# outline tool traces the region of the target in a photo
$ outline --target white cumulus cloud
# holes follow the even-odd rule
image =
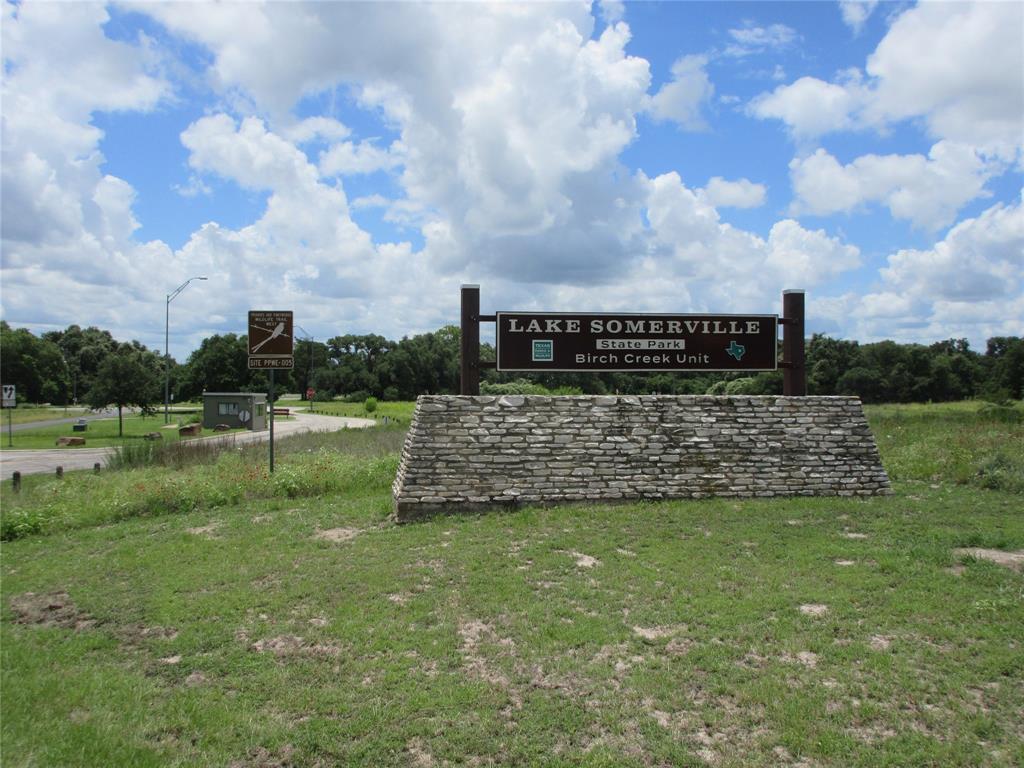
[[[843,21],[855,34],[859,34],[862,30],[867,20],[873,12],[878,4],[878,0],[839,0],[839,5]]]
[[[864,340],[890,338],[900,341],[962,337],[979,340],[994,336],[1021,335],[1024,322],[1024,207],[1020,201],[1011,205],[995,204],[977,217],[961,221],[929,249],[901,249],[891,254],[880,274],[881,280],[877,289],[862,296],[851,294],[820,301],[817,305],[821,312],[848,326],[850,336]]]
[[[740,58],[767,51],[783,49],[793,44],[799,37],[794,29],[781,23],[777,23],[766,26],[759,26],[748,22],[741,27],[727,30],[733,42],[723,50],[727,56]]]
[[[782,120],[797,138],[817,137],[830,132],[868,127],[882,129],[901,120],[921,119],[932,137],[970,144],[990,154],[1011,158],[1019,154],[1024,136],[1024,47],[1021,43],[1021,31],[1024,26],[1024,5],[1017,3],[922,3],[901,13],[865,64],[864,72],[844,72],[832,83],[808,76],[753,99],[749,111],[758,118]]]
[[[764,204],[767,189],[764,185],[752,182],[745,178],[734,181],[729,181],[717,176],[710,179],[703,191],[705,199],[712,205],[716,207],[755,208]]]
[[[791,160],[790,169],[796,199],[794,205],[796,212],[822,215],[851,211],[870,203],[880,203],[886,206],[894,217],[911,221],[915,226],[933,230],[952,223],[959,209],[969,201],[985,195],[984,186],[991,175],[1003,167],[982,157],[971,147],[944,141],[933,146],[928,155],[864,155],[844,165],[823,149],[819,149],[811,156]]]
[[[650,100],[649,111],[655,119],[674,122],[685,130],[706,130],[708,125],[702,113],[714,93],[714,87],[706,71],[707,57],[702,55],[688,55],[676,60],[671,69],[672,79],[663,85]]]
[[[762,119],[777,119],[783,121],[797,138],[801,140],[855,127],[853,115],[860,107],[863,96],[858,88],[825,82],[817,78],[804,76],[791,84],[778,86],[773,92],[760,95],[750,103],[748,109],[751,114]]]
[[[319,157],[319,168],[323,176],[367,174],[382,170],[391,170],[402,162],[397,153],[377,146],[371,142],[342,142],[332,146]]]

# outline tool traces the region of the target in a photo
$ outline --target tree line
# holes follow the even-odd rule
[[[979,398],[996,402],[1024,398],[1024,338],[993,337],[982,351],[973,350],[966,339],[952,339],[928,345],[888,342],[862,343],[816,334],[807,343],[808,392],[821,395],[857,395],[865,402],[933,402]],[[136,342],[118,342],[105,330],[72,326],[38,336],[0,321],[0,381],[17,385],[19,400],[63,404],[150,406],[163,401],[164,356]],[[410,400],[421,394],[458,393],[460,329],[447,325],[439,330],[394,341],[375,334],[339,335],[322,342],[301,339],[295,342],[293,370],[276,372],[276,391],[305,393],[314,389],[316,399],[344,398],[360,401],[371,395],[384,400]],[[712,373],[603,373],[513,374],[484,369],[480,391],[496,393],[747,394],[781,394],[782,370],[751,375]],[[247,337],[232,333],[209,336],[183,363],[168,360],[171,398],[176,402],[198,399],[204,391],[267,391],[267,373],[247,369]],[[481,345],[481,360],[494,360],[494,347]]]

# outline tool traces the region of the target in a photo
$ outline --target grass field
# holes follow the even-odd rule
[[[0,417],[0,426],[6,428],[9,415],[13,425],[56,419],[76,417],[86,415],[91,412],[86,408],[69,406],[68,408],[52,406],[32,406],[20,405],[16,408],[10,409],[4,409]]]
[[[877,499],[724,500],[550,509],[444,518],[399,527],[390,522],[390,488],[404,431],[395,426],[281,440],[278,472],[268,477],[259,453],[237,450],[183,472],[164,469],[28,478],[20,498],[0,488],[4,533],[2,597],[3,758],[9,766],[220,765],[235,768],[297,766],[589,765],[594,766],[1014,766],[1024,760],[1024,575],[956,549],[1024,550],[1021,423],[964,406],[868,409],[896,495]],[[35,533],[18,532],[8,523],[39,518]],[[995,481],[985,467],[1003,467]]]
[[[363,403],[348,403],[337,401],[315,401],[309,405],[313,412],[340,416],[364,418],[374,418],[381,421],[386,417],[391,421],[396,421],[403,424],[408,424],[411,419],[415,403],[410,401],[388,402],[381,401],[373,412],[367,412]]]
[[[74,432],[71,423],[20,431],[13,433],[12,446],[8,446],[7,436],[3,435],[2,448],[15,450],[53,448],[58,437],[69,436],[86,437],[86,449],[119,445],[125,442],[135,442],[142,441],[145,434],[151,432],[160,432],[163,442],[180,440],[177,429],[165,429],[163,413],[153,416],[125,415],[123,421],[124,436],[119,436],[118,418],[90,420],[86,432]],[[179,424],[189,414],[177,413],[172,416],[171,424]],[[205,430],[204,434],[213,434],[212,430]],[[75,447],[66,447],[65,450],[75,450]]]

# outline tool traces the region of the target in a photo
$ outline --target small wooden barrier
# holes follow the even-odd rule
[[[273,407],[273,416],[284,416],[286,417],[290,415],[290,409],[285,407]]]

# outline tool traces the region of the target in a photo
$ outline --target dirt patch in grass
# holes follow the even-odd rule
[[[569,554],[576,559],[576,566],[580,568],[592,568],[601,564],[598,559],[589,555],[574,551]]]
[[[591,660],[591,664],[610,669],[612,673],[610,683],[613,690],[620,691],[626,677],[635,666],[646,662],[649,657],[635,653],[629,644],[625,643],[602,646]]]
[[[877,635],[871,636],[870,646],[873,650],[881,652],[889,649],[891,644],[891,639],[885,636]]]
[[[864,540],[868,538],[868,535],[864,533],[854,532],[844,532],[841,537],[852,540]]]
[[[969,557],[980,560],[986,560],[1019,572],[1024,572],[1024,550],[1012,551],[1014,552],[993,549],[977,548],[960,548],[953,550],[955,556],[962,558]]]
[[[729,761],[729,756],[747,751],[770,733],[762,724],[766,716],[763,707],[742,705],[730,695],[712,696],[701,686],[695,686],[688,693],[687,699],[690,704],[683,709],[671,712],[658,708],[654,699],[645,699],[642,703],[643,707],[654,720],[679,740],[687,742],[700,759],[711,766]],[[705,711],[717,712],[717,717],[709,719]]]
[[[645,765],[652,765],[653,761],[651,756],[645,748],[645,742],[643,733],[640,723],[634,719],[627,719],[620,723],[616,732],[597,724],[593,724],[588,730],[582,741],[582,750],[586,755],[594,750],[600,748],[619,753],[626,757]]]
[[[327,541],[333,543],[343,543],[352,540],[362,532],[360,529],[344,527],[324,530],[318,530],[314,535],[315,538]]]
[[[202,536],[206,538],[218,538],[212,534],[219,528],[221,524],[220,522],[213,522],[201,527],[186,528],[186,532],[193,535]]]
[[[485,644],[495,645],[502,649],[500,655],[513,656],[515,649],[514,642],[509,638],[500,638],[490,624],[480,621],[468,621],[460,623],[458,631],[461,641],[461,649],[464,665],[470,675],[502,689],[507,692],[514,708],[522,707],[522,697],[514,687],[506,674],[496,667],[483,655],[481,646]]]
[[[794,654],[785,653],[779,658],[785,663],[795,663],[811,669],[816,668],[818,663],[818,655],[810,651],[801,651]]]
[[[298,764],[294,760],[294,748],[290,745],[285,745],[272,752],[264,747],[259,747],[251,751],[246,758],[239,760],[234,760],[228,764],[228,768],[292,768]]]
[[[409,756],[409,765],[413,768],[432,768],[437,764],[433,756],[420,738],[414,738],[408,742],[405,749]]]
[[[325,657],[334,657],[341,653],[341,649],[334,645],[309,643],[304,638],[293,635],[283,635],[275,637],[258,640],[249,645],[250,650],[260,653],[268,652],[279,658],[302,656]]]
[[[67,592],[62,591],[38,594],[31,591],[11,598],[10,606],[15,618],[15,622],[27,625],[79,630],[89,629],[97,624],[96,620],[76,607]]]
[[[802,614],[815,617],[820,617],[825,615],[828,611],[828,606],[823,604],[803,604],[798,608]]]
[[[847,733],[859,741],[871,744],[881,741],[893,738],[897,735],[896,731],[883,725],[877,724],[851,727],[847,729]]]
[[[130,646],[138,646],[150,640],[171,641],[178,637],[178,631],[172,627],[154,626],[149,626],[139,623],[119,627],[115,633],[124,644]]]
[[[663,626],[647,627],[633,626],[632,630],[635,635],[645,642],[652,643],[662,639],[671,638],[686,632],[687,628],[686,625],[671,625],[669,626]]]

